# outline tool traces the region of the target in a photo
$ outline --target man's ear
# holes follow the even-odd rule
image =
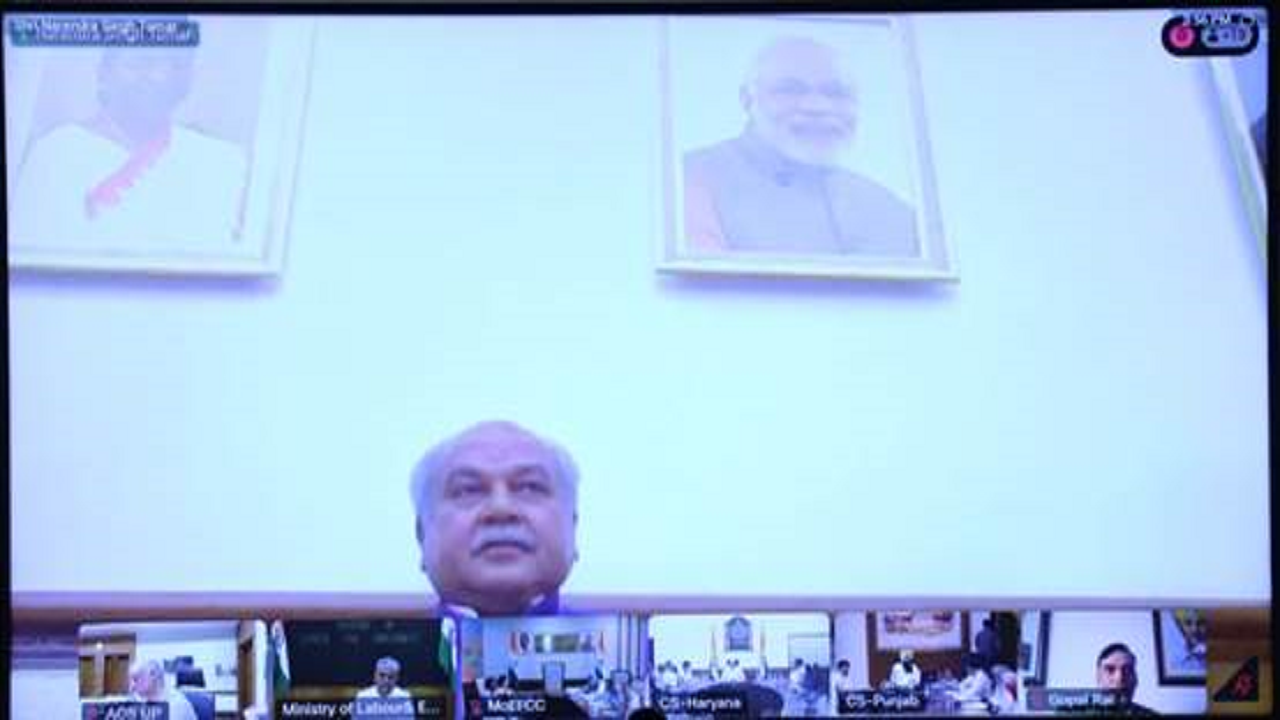
[[[577,562],[577,510],[573,510],[573,562]]]
[[[419,553],[420,557],[419,564],[419,568],[424,574],[428,574],[427,565],[427,556],[424,544],[424,535],[420,521],[416,516],[414,520],[415,528],[415,534],[419,547]]]

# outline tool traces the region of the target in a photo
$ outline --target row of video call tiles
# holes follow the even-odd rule
[[[198,720],[218,718],[342,718],[626,717],[637,713],[675,717],[825,716],[875,714],[1051,714],[1082,711],[1154,714],[1218,711],[1268,712],[1272,701],[1269,611],[1260,609],[1086,611],[970,610],[801,613],[608,614],[491,618],[199,621],[84,624],[79,631],[81,717]]]

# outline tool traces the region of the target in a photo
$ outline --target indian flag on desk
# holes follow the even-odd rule
[[[454,675],[454,669],[457,665],[456,660],[457,648],[455,643],[456,633],[456,625],[453,619],[447,616],[441,618],[440,631],[440,637],[437,649],[437,660],[451,686]]]
[[[291,681],[286,636],[282,621],[276,619],[271,625],[267,645],[267,665],[269,686],[273,699],[280,699],[287,696],[291,685]]]

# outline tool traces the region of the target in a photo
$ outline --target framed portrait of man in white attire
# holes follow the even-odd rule
[[[224,16],[92,15],[12,15],[5,17],[6,133],[9,264],[14,269],[270,276],[281,269],[305,106],[314,20],[283,17],[265,23],[255,19]]]

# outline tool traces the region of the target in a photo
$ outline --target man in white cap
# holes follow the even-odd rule
[[[899,652],[899,660],[893,665],[890,676],[890,684],[894,689],[908,691],[915,690],[920,686],[922,678],[920,669],[914,660],[914,652],[910,649],[904,649]]]

